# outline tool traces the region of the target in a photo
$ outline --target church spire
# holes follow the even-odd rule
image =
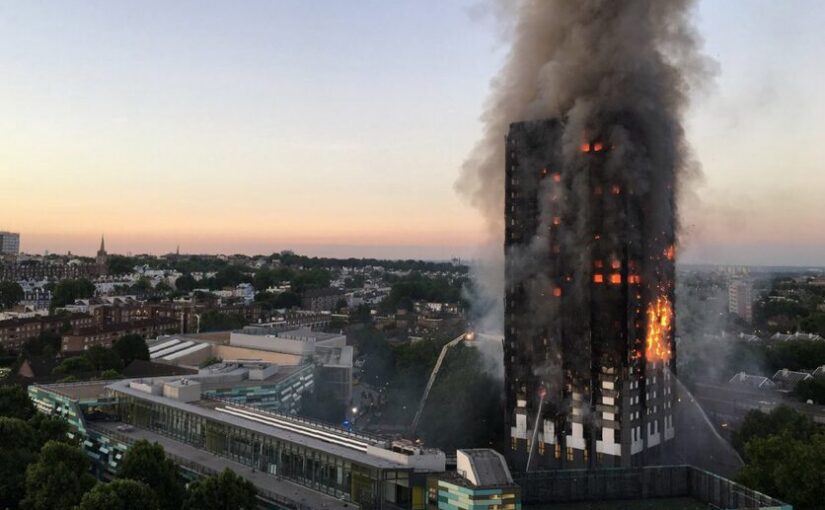
[[[108,256],[105,250],[105,244],[104,237],[105,236],[101,235],[101,239],[100,248],[97,254],[96,261],[97,268],[100,275],[106,275],[107,271]]]

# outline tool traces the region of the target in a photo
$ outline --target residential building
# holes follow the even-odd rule
[[[788,333],[776,333],[770,337],[770,340],[775,341],[783,342],[788,341],[811,341],[820,342],[825,341],[823,337],[817,334],[813,333],[807,333],[797,332],[792,334]]]
[[[346,301],[344,292],[339,289],[329,287],[321,289],[309,289],[303,292],[301,297],[302,301],[302,309],[316,312],[327,311],[331,311],[335,310],[339,302],[343,300]]]
[[[738,278],[731,280],[728,286],[728,309],[730,314],[738,316],[746,322],[751,323],[753,319],[753,286],[750,280]]]
[[[177,332],[179,328],[178,322],[173,319],[162,319],[154,320],[148,319],[124,323],[100,326],[95,325],[90,327],[77,329],[62,336],[61,343],[61,352],[80,352],[88,349],[93,346],[111,347],[113,343],[121,337],[127,335],[139,335],[145,338]]]
[[[772,380],[764,376],[752,375],[742,372],[736,374],[729,380],[728,384],[738,386],[760,389],[773,389],[777,386]]]
[[[673,316],[674,269],[673,188],[664,182],[670,173],[663,171],[655,193],[631,178],[634,172],[606,171],[612,148],[594,136],[586,136],[574,163],[562,157],[562,124],[557,119],[512,123],[506,139],[505,200],[505,336],[504,342],[506,425],[510,463],[518,470],[634,466],[660,461],[675,435],[672,406],[675,402]]]
[[[15,261],[19,253],[20,241],[20,237],[19,233],[14,233],[6,231],[0,231],[0,261],[5,260],[13,262]]]
[[[777,371],[772,378],[772,380],[776,385],[779,390],[790,392],[794,390],[797,384],[801,382],[813,379],[813,377],[809,372],[794,371],[782,368],[782,369]]]
[[[94,327],[94,318],[85,314],[67,314],[54,316],[40,316],[0,321],[0,347],[11,350],[18,350],[25,342],[36,338],[42,333],[62,334],[67,331],[72,331],[77,329]]]

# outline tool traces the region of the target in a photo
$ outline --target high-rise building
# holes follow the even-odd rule
[[[581,467],[633,466],[656,462],[676,435],[673,423],[674,382],[673,315],[674,247],[672,200],[674,188],[666,182],[633,182],[640,172],[626,172],[616,164],[625,158],[610,155],[616,149],[595,137],[583,135],[582,142],[563,139],[563,125],[554,119],[511,124],[506,141],[505,227],[506,277],[505,314],[505,383],[510,462],[516,470]],[[661,191],[666,196],[650,196]]]
[[[15,260],[19,253],[20,239],[19,233],[15,233],[4,231],[0,231],[0,260],[5,259]]]
[[[742,278],[736,278],[731,280],[728,287],[729,307],[729,313],[738,316],[748,323],[751,323],[753,318],[753,287],[750,280]]]

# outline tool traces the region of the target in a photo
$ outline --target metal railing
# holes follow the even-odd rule
[[[374,445],[384,447],[389,441],[385,438],[379,436],[361,432],[355,432],[324,422],[295,415],[275,412],[248,405],[237,403],[230,398],[212,396],[202,398],[205,400],[209,400],[218,402],[254,413],[288,421],[297,424],[311,427],[319,430],[337,434],[343,437],[364,441]]]
[[[593,470],[577,469],[513,473],[514,481],[522,488],[522,502],[527,503],[554,503],[635,499],[688,497],[716,508],[748,510],[763,509],[793,510],[791,505],[709,472],[686,465],[632,468],[613,468]]]

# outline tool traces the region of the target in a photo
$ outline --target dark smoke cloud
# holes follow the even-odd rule
[[[502,23],[512,46],[504,67],[491,84],[491,94],[483,116],[484,134],[465,162],[456,189],[484,214],[493,235],[500,237],[503,231],[504,163],[504,138],[511,122],[552,117],[567,120],[566,131],[571,141],[578,143],[581,131],[606,112],[629,111],[643,118],[654,117],[667,129],[659,148],[671,153],[680,185],[696,169],[690,162],[681,122],[691,91],[714,70],[713,63],[698,52],[699,38],[689,22],[695,2],[691,0],[501,0],[494,11],[503,16]]]
[[[491,94],[482,118],[483,136],[466,159],[455,188],[484,215],[496,250],[500,254],[504,229],[504,139],[512,122],[550,118],[562,120],[562,165],[571,169],[582,166],[577,154],[583,132],[592,132],[618,147],[605,169],[640,194],[646,216],[642,234],[647,241],[663,234],[670,239],[659,239],[652,248],[674,241],[676,209],[673,197],[683,195],[686,181],[700,173],[691,158],[681,122],[691,94],[715,69],[714,63],[699,53],[700,39],[690,24],[695,1],[689,0],[503,0],[492,4],[511,48],[501,72],[491,83]],[[500,300],[503,293],[503,260],[499,254],[493,263],[477,271],[475,276],[486,282],[477,287],[492,292],[483,303]],[[509,253],[510,258],[524,257],[522,281],[533,280],[540,289],[543,269],[531,266],[530,261],[542,261],[547,240],[537,239],[521,253]],[[588,198],[580,195],[583,187],[570,183],[568,196],[559,198],[570,207]],[[480,321],[501,330],[502,308],[486,308],[495,314]],[[563,244],[581,243],[580,235],[591,233],[583,223]],[[542,215],[559,214],[548,204],[542,204]],[[633,119],[631,129],[622,119]],[[586,262],[587,252],[581,251],[582,263]],[[543,217],[541,231],[549,218]]]

